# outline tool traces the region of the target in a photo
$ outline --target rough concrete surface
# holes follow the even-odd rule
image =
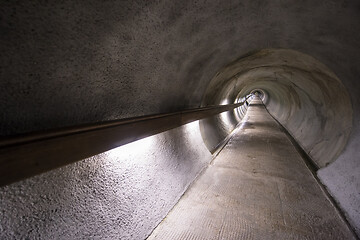
[[[324,193],[299,154],[279,125],[269,114],[259,99],[255,99],[251,103],[243,122],[229,142],[212,163],[198,178],[148,239],[315,239],[340,239],[356,239]]]
[[[229,111],[212,117],[200,120],[200,128],[202,137],[207,148],[212,152],[217,149],[218,145],[233,131],[238,124],[242,117],[237,113],[238,108],[233,111]],[[243,111],[246,111],[246,106],[242,106],[239,108],[243,108]]]
[[[128,239],[144,239],[163,218],[176,202],[195,177],[211,160],[211,156],[202,141],[199,130],[199,123],[196,121],[173,130],[134,142],[74,164],[4,187],[0,188],[0,239]]]
[[[293,49],[313,57],[328,67],[340,80],[349,94],[353,111],[352,130],[347,144],[336,160],[324,159],[325,164],[334,160],[331,164],[319,171],[319,176],[345,211],[349,219],[360,234],[359,160],[360,152],[360,84],[360,44],[360,2],[356,0],[331,1],[327,0],[313,1],[280,0],[270,1],[251,0],[205,1],[133,1],[98,0],[78,1],[0,1],[0,136],[7,136],[51,128],[164,112],[169,112],[198,106],[202,104],[211,80],[224,67],[254,50],[270,48]],[[235,101],[220,94],[216,98],[217,103]],[[24,192],[24,204],[32,204],[28,201],[30,192]],[[281,109],[284,101],[282,93],[277,108]],[[332,115],[341,118],[340,107]],[[27,181],[45,181],[47,178],[34,178]],[[5,221],[15,221],[8,214]],[[27,182],[18,183],[18,187]],[[259,82],[258,88],[263,88]]]
[[[271,113],[294,137],[312,158],[319,167],[323,167],[335,160],[345,147],[352,127],[352,108],[349,95],[339,79],[325,66],[311,57],[292,50],[278,49],[266,49],[240,59],[225,67],[212,79],[204,98],[204,105],[216,104],[217,100],[222,98],[235,99],[239,95],[243,97],[249,94],[254,89],[260,88],[264,93],[263,98],[266,105]],[[213,124],[214,128],[222,124]]]
[[[218,104],[223,99],[233,99],[245,96],[255,89],[260,89],[264,93],[262,97],[269,111],[291,134],[311,157],[317,166],[324,167],[338,159],[338,162],[321,171],[320,178],[345,212],[349,221],[359,232],[360,216],[360,180],[357,147],[358,143],[355,136],[357,130],[356,117],[356,111],[348,93],[341,80],[329,69],[314,58],[292,50],[280,49],[266,49],[251,53],[236,60],[219,71],[212,80],[208,87],[203,101],[204,105]],[[219,138],[226,133],[223,129],[224,122],[220,122],[206,127],[214,129],[206,134],[216,133],[214,139]],[[349,145],[355,146],[349,149]],[[201,133],[206,136],[202,129]]]

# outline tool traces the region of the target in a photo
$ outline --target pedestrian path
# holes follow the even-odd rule
[[[226,146],[211,164],[196,180],[166,217],[153,232],[148,239],[315,239],[355,239],[351,232],[323,191],[297,151],[279,125],[268,113],[261,101],[258,97],[252,101],[241,125]]]

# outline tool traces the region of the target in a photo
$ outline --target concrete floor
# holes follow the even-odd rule
[[[360,67],[360,0],[318,1],[280,0],[276,1],[247,0],[177,1],[92,0],[83,1],[0,1],[0,90],[0,137],[81,124],[161,113],[167,113],[213,104],[203,101],[205,96],[215,100],[214,105],[235,101],[235,97],[229,94],[231,88],[236,95],[244,89],[274,89],[274,94],[269,93],[269,99],[275,100],[277,108],[270,109],[293,117],[294,121],[284,119],[291,124],[304,123],[304,130],[294,126],[313,146],[322,151],[329,147],[327,143],[318,145],[319,141],[327,142],[329,136],[321,135],[321,139],[313,140],[313,128],[334,130],[339,128],[328,123],[338,118],[342,118],[343,102],[338,99],[338,91],[333,95],[322,92],[328,85],[328,80],[318,87],[314,86],[319,77],[319,71],[307,61],[300,61],[315,70],[306,72],[314,81],[302,88],[303,84],[311,78],[296,78],[299,67],[289,69],[293,61],[282,61],[277,64],[259,59],[259,66],[250,71],[235,70],[228,73],[217,89],[210,86],[212,79],[233,62],[245,58],[252,59],[256,50],[272,48],[277,49],[292,49],[310,55],[331,69],[342,82],[349,93],[353,110],[353,117],[350,137],[343,151],[335,161],[318,171],[318,176],[345,212],[360,237]],[[125,172],[126,181],[110,182],[104,175],[98,174],[95,181],[91,174],[86,183],[75,179],[48,176],[87,176],[92,172],[109,167],[103,156],[98,168],[87,168],[91,161],[59,170],[53,173],[21,182],[5,190],[1,189],[4,198],[12,201],[1,202],[0,217],[0,232],[18,232],[15,238],[26,236],[28,229],[38,232],[44,239],[65,238],[63,233],[76,233],[67,238],[99,236],[104,239],[108,237],[110,225],[114,233],[146,232],[154,226],[143,222],[143,212],[159,212],[150,203],[144,210],[137,201],[121,201],[134,195],[132,182],[142,182],[143,177],[137,179],[127,171],[127,166],[117,168]],[[178,145],[180,141],[193,142],[179,131],[175,138],[171,132],[161,146],[169,159],[176,159],[185,166],[191,166],[186,158],[194,150],[187,148],[187,144]],[[127,213],[114,217],[116,211],[109,215],[96,202],[113,202],[112,194],[102,195],[105,184],[110,189],[122,189],[120,201],[125,208],[109,206]],[[72,189],[82,189],[93,199],[90,189],[97,191],[99,199],[84,205],[85,195],[72,195],[74,191],[64,191],[61,186],[70,184]],[[167,181],[174,183],[191,179],[186,171],[179,173],[175,171],[175,175]],[[216,137],[224,132],[217,121],[211,126]],[[60,207],[57,220],[63,224],[56,225],[51,212]],[[60,196],[69,201],[56,199],[48,204],[47,196]],[[250,81],[232,84],[227,80],[240,78]],[[320,116],[326,114],[329,118],[317,118],[317,124],[309,115]],[[141,197],[158,193],[149,188]],[[163,181],[155,174],[149,183]],[[100,223],[101,232],[93,221],[94,215]],[[249,77],[248,73],[264,73],[266,67],[267,73]],[[21,210],[25,206],[29,207],[26,216]],[[166,196],[174,193],[169,186]],[[142,222],[135,227],[128,222]],[[136,239],[143,239],[142,235],[132,235]],[[164,199],[164,206],[170,203],[170,199]],[[104,230],[104,222],[112,223]],[[81,214],[91,208],[91,214]],[[118,217],[124,220],[123,224],[118,223]],[[72,225],[71,217],[79,225]],[[214,138],[209,133],[205,140]],[[35,185],[38,192],[30,191]],[[37,223],[40,215],[43,224]],[[95,228],[87,227],[91,222]],[[207,93],[212,88],[213,95]],[[183,160],[181,154],[187,152]],[[161,216],[154,223],[161,221]],[[244,64],[246,70],[250,65]]]
[[[251,104],[241,126],[237,130],[227,145],[213,162],[197,179],[166,217],[153,232],[148,239],[328,239],[355,239],[351,232],[323,191],[286,135],[268,113],[259,99],[254,99]]]

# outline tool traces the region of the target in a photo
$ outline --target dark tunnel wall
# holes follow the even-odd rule
[[[178,110],[200,106],[210,82],[222,68],[252,50],[272,48],[293,49],[313,57],[333,71],[349,93],[353,111],[353,125],[347,145],[337,159],[317,173],[321,179],[346,213],[350,221],[359,233],[360,219],[359,205],[360,201],[360,166],[359,162],[360,150],[360,88],[359,84],[360,46],[360,3],[356,1],[253,1],[133,1],[67,1],[0,1],[0,8],[0,67],[0,135],[5,136],[57,127]],[[36,185],[40,190],[34,194],[33,202],[28,202],[30,192],[24,192],[22,199],[37,212],[45,212],[52,209],[43,205],[42,196],[46,196],[50,191],[44,182],[51,181],[47,174],[8,186],[8,190],[1,189],[4,199],[21,194],[16,189]],[[69,205],[70,213],[82,205],[68,195],[74,201]],[[268,107],[276,112],[279,105],[269,98]],[[107,213],[95,208],[95,215],[108,219]],[[33,223],[31,227],[41,232],[47,230]],[[11,220],[11,213],[2,213],[5,220]],[[71,167],[56,171],[54,175],[69,171]],[[84,167],[76,170],[80,175],[88,170]],[[89,218],[82,219],[80,226],[84,227]],[[29,217],[36,220],[37,215],[30,211]],[[88,184],[96,189],[97,184],[89,180]],[[59,177],[57,185],[67,181]],[[17,207],[24,203],[20,201],[11,206]],[[257,88],[264,88],[259,81]],[[174,140],[169,139],[167,144],[172,144]],[[332,162],[325,158],[324,163]],[[2,210],[8,207],[2,204]]]

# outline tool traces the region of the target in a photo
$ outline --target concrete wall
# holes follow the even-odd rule
[[[171,111],[200,106],[210,82],[220,69],[252,50],[268,48],[284,48],[297,50],[315,58],[332,70],[349,92],[353,111],[353,125],[348,144],[337,160],[319,172],[321,178],[351,218],[354,225],[359,226],[359,173],[360,100],[359,71],[360,59],[359,1],[354,0],[334,1],[323,0],[319,1],[262,1],[258,0],[200,1],[73,1],[0,1],[0,67],[0,123],[0,136],[6,136],[50,128]],[[24,196],[24,203],[30,204],[28,193],[17,195]]]
[[[263,96],[263,101],[269,111],[289,132],[309,155],[320,169],[319,176],[345,212],[349,221],[359,232],[359,181],[358,174],[359,167],[356,151],[357,138],[352,127],[357,122],[353,118],[353,104],[346,88],[333,72],[314,58],[296,51],[283,49],[269,49],[251,53],[229,64],[217,73],[209,85],[203,101],[204,105],[217,103],[218,99],[227,98],[234,100],[239,97],[244,97],[255,89],[261,89]],[[212,126],[217,134],[215,138],[220,138],[226,133],[221,124],[217,123]],[[351,149],[348,144],[353,145]]]
[[[200,171],[208,164],[212,157],[203,142],[200,133],[198,120],[178,128],[134,142],[74,164],[22,181],[0,188],[0,239],[144,239],[166,215]]]
[[[213,117],[208,118],[200,120],[200,125],[201,135],[205,144],[211,153],[216,151],[218,147],[222,144],[225,139],[236,127],[242,118],[239,114],[237,114],[238,109],[233,110],[235,111],[230,111],[219,114]],[[247,106],[241,106],[242,110],[246,112]]]
[[[271,49],[260,51],[237,61],[221,70],[211,82],[205,95],[204,102],[211,104],[218,99],[217,95],[234,99],[238,95],[245,96],[250,93],[253,89],[260,88],[266,93],[265,102],[268,109],[289,131],[313,159],[319,167],[323,167],[335,160],[342,151],[347,142],[352,126],[352,107],[349,95],[339,79],[325,66],[313,58],[295,51],[282,49],[278,50]]]

